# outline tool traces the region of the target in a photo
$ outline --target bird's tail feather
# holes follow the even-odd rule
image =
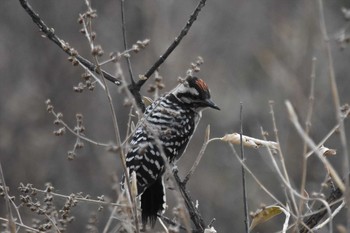
[[[162,178],[159,178],[150,186],[145,189],[141,196],[142,221],[143,225],[145,225],[149,222],[152,228],[154,227],[157,218],[157,214],[165,210],[165,191]]]

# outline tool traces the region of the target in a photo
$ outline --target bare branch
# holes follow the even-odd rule
[[[27,1],[28,0],[19,0],[21,5],[28,14],[32,19],[33,21],[45,35],[49,40],[53,42],[57,45],[67,54],[77,59],[79,63],[80,64],[85,68],[86,68],[92,72],[99,74],[99,72],[102,72],[103,76],[103,77],[117,85],[120,85],[121,83],[119,80],[112,75],[105,71],[101,69],[97,69],[97,66],[92,63],[83,57],[79,55],[77,51],[69,46],[66,42],[59,38],[55,33],[53,28],[49,28],[36,12],[34,11]]]
[[[334,180],[338,187],[344,192],[346,189],[346,187],[340,178],[338,174],[331,164],[329,162],[320,152],[316,146],[316,144],[312,141],[308,135],[306,135],[298,120],[297,116],[293,108],[291,103],[288,101],[286,101],[286,104],[290,119],[299,134],[305,141],[311,149],[315,151],[318,157],[322,162],[324,165],[328,170],[331,176]]]
[[[317,225],[323,218],[327,213],[329,211],[326,209],[324,209],[324,206],[322,206],[318,209],[322,209],[308,218],[305,222],[305,226],[306,224],[310,230],[311,229]],[[335,209],[335,206],[331,204],[338,200],[342,197],[342,192],[339,187],[338,189],[333,190],[329,197],[328,197],[326,201],[330,207],[331,209]],[[303,225],[299,233],[306,233],[311,232],[304,226]]]
[[[246,190],[246,179],[245,170],[243,166],[241,166],[242,181],[243,197],[244,210],[245,220],[244,219],[245,225],[245,232],[248,233],[250,232],[249,227],[250,223],[249,223],[248,204]],[[243,142],[243,117],[242,119],[243,111],[243,104],[241,101],[240,106],[240,146],[241,160],[244,161],[245,161],[244,151]]]
[[[327,30],[325,17],[324,12],[323,4],[323,0],[319,0],[319,12],[320,26],[323,36],[324,41],[326,48],[326,53],[328,61],[328,65],[329,77],[336,115],[339,126],[339,130],[341,143],[343,152],[343,176],[345,176],[345,183],[348,188],[350,184],[348,175],[346,175],[349,171],[349,158],[345,128],[344,123],[342,120],[342,116],[340,110],[340,101],[339,94],[335,74],[333,62],[333,58],[328,35]],[[347,231],[350,231],[350,208],[348,208],[347,213]],[[341,191],[346,191],[345,199],[346,197],[346,203],[349,203],[350,199],[350,192],[349,188]]]
[[[123,41],[124,45],[124,49],[127,50],[128,48],[127,40],[126,29],[125,14],[125,10],[124,6],[125,4],[125,0],[121,0],[121,11],[122,27]],[[131,65],[130,57],[128,56],[126,56],[127,63],[128,67],[129,75],[130,75],[131,85],[135,85],[135,82],[133,77],[133,73]]]
[[[195,226],[196,230],[196,232],[203,232],[205,228],[205,224],[203,219],[197,208],[195,206],[189,193],[186,189],[186,187],[184,183],[183,183],[178,175],[177,171],[174,171],[174,176],[175,180],[177,183],[181,194],[184,199],[185,203],[190,215],[190,217]]]
[[[6,205],[7,214],[8,224],[8,228],[11,233],[15,233],[16,231],[15,222],[13,216],[11,207],[10,203],[10,199],[9,195],[7,191],[7,188],[3,172],[1,162],[0,164],[0,173],[1,183],[3,187],[5,197]]]
[[[173,42],[167,49],[164,54],[160,56],[160,57],[148,71],[142,77],[142,79],[139,79],[137,83],[134,84],[130,84],[128,88],[133,95],[135,99],[138,106],[144,111],[145,109],[140,93],[140,89],[144,84],[150,77],[160,66],[174,50],[179,44],[181,41],[187,34],[192,25],[196,20],[200,12],[205,5],[206,4],[206,0],[200,0],[200,1],[184,27],[181,31],[179,35],[177,36]]]
[[[192,167],[186,176],[183,181],[183,184],[186,185],[188,181],[194,172],[203,156],[204,153],[209,142],[210,130],[210,125],[208,125],[206,130],[204,142],[200,151]]]

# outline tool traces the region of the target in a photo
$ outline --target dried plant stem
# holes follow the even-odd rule
[[[345,205],[345,203],[343,200],[342,202],[332,213],[326,220],[319,224],[311,230],[318,230],[324,227],[327,223],[332,221],[332,220],[340,211]],[[332,229],[332,227],[329,228]]]
[[[116,141],[117,148],[121,148],[122,142],[120,137],[120,133],[117,119],[112,98],[105,78],[103,73],[100,67],[99,62],[97,55],[93,55],[94,62],[96,66],[96,69],[101,76],[105,87],[105,90],[110,109],[113,123],[113,127]],[[125,182],[128,188],[128,194],[130,197],[131,202],[132,210],[134,217],[136,232],[138,233],[140,232],[138,220],[137,209],[135,198],[131,190],[128,171],[126,165],[125,157],[124,153],[122,149],[120,149],[118,154],[120,158],[125,176]],[[84,19],[82,22],[84,29],[86,33],[85,34],[89,42],[90,47],[92,52],[95,46],[92,39],[91,35],[92,29],[92,23],[91,18],[88,18],[89,22],[88,23],[89,29]],[[88,0],[85,0],[86,4],[89,10],[92,11],[90,4]]]
[[[16,222],[12,222],[17,226],[22,227],[30,231],[31,232],[43,232],[41,231],[40,231],[31,227],[28,226],[22,223]],[[3,222],[9,223],[9,220],[5,218],[1,218],[0,216],[0,221],[5,221]]]
[[[305,124],[305,132],[308,136],[310,131],[311,125],[311,120],[313,112],[314,101],[315,97],[314,94],[314,90],[316,74],[316,57],[313,57],[312,62],[311,72],[310,79],[310,91],[308,107],[306,119]],[[302,174],[300,190],[300,194],[303,195],[305,189],[307,173],[307,144],[308,143],[304,142],[303,150],[302,169]],[[299,216],[302,214],[304,205],[304,200],[300,198],[298,210],[299,208]],[[301,218],[299,217],[295,226],[295,230],[293,231],[297,232],[297,229],[299,224],[301,220]]]
[[[296,202],[295,197],[292,193],[296,191],[291,187],[291,182],[290,183],[289,175],[286,168],[284,158],[280,145],[279,137],[278,136],[278,132],[273,106],[273,101],[271,101],[269,102],[270,108],[270,112],[272,119],[273,127],[277,144],[279,145],[278,152],[278,153],[282,167],[283,175],[280,173],[282,180],[285,180],[287,187],[290,187],[289,190],[289,194],[292,202],[291,205],[294,209],[296,214],[297,214],[298,216],[299,212]],[[268,148],[270,155],[270,156],[274,161],[270,148]],[[287,200],[289,200],[288,195],[286,195]],[[276,168],[278,168],[277,170],[279,170],[279,168],[278,167],[276,163]]]
[[[327,204],[324,203],[324,206],[321,206],[318,211],[313,214],[304,222],[305,224],[301,229],[299,233],[306,233],[310,232],[310,228],[314,228],[324,217],[326,213],[329,213],[327,206],[331,206],[331,209],[335,208],[333,204],[337,203],[337,201],[341,199],[342,195],[342,191],[338,188],[332,191],[332,192],[326,200]],[[307,228],[305,226],[306,224]]]
[[[297,116],[290,102],[286,100],[286,105],[289,115],[291,121],[295,127],[300,136],[304,139],[307,144],[316,154],[325,167],[329,172],[334,181],[343,193],[346,190],[345,186],[341,179],[336,171],[326,158],[321,154],[316,145],[308,135],[306,135],[298,120]]]
[[[200,151],[194,163],[186,176],[183,181],[182,181],[184,185],[186,185],[188,181],[193,174],[199,163],[203,156],[207,146],[209,142],[210,132],[210,125],[208,125],[206,129],[206,131],[205,135],[204,142]]]
[[[324,12],[323,4],[323,0],[318,0],[319,6],[320,27],[323,35],[324,41],[326,48],[328,63],[329,76],[333,98],[336,115],[339,126],[339,130],[341,143],[343,152],[343,175],[345,179],[346,188],[349,187],[349,176],[347,175],[349,171],[349,163],[347,143],[345,129],[340,110],[340,102],[339,95],[335,75],[333,61],[332,53],[330,45],[329,38],[327,31],[326,22]],[[347,208],[347,231],[350,232],[350,208]],[[345,195],[346,203],[350,203],[350,192],[349,188],[341,191],[345,191]]]
[[[245,220],[244,219],[245,225],[245,232],[248,233],[249,233],[249,224],[250,226],[249,220],[248,207],[248,203],[246,189],[246,181],[245,170],[243,166],[241,166],[241,172],[243,195],[244,212]],[[243,138],[243,116],[242,118],[243,112],[243,104],[241,101],[240,106],[240,147],[241,159],[244,163],[245,159],[244,153]]]
[[[3,187],[5,198],[6,205],[8,229],[9,229],[10,233],[15,233],[16,231],[15,222],[13,216],[11,207],[10,202],[10,198],[8,193],[3,171],[2,168],[1,161],[0,164],[0,177],[2,182],[1,182]]]
[[[173,174],[176,182],[177,183],[181,194],[184,200],[191,219],[194,224],[196,229],[195,232],[204,232],[205,226],[204,220],[203,219],[197,208],[195,206],[192,198],[189,193],[186,189],[186,187],[183,183],[178,175],[177,171],[176,170]],[[188,227],[185,228],[188,229]]]
[[[125,14],[125,10],[124,6],[125,4],[125,0],[121,0],[121,12],[122,30],[123,37],[124,49],[127,50],[128,48],[127,40],[126,29]],[[129,73],[130,77],[131,83],[133,86],[135,83],[133,76],[133,73],[130,58],[129,56],[126,57],[128,68]]]
[[[139,79],[137,83],[129,85],[129,89],[130,91],[133,95],[135,99],[138,106],[144,111],[145,109],[140,93],[140,89],[144,84],[150,77],[160,66],[174,50],[179,44],[181,41],[187,34],[193,24],[196,20],[200,12],[205,5],[206,4],[206,0],[200,0],[198,4],[193,12],[190,16],[189,19],[186,24],[183,28],[180,33],[175,39],[173,42],[167,49],[144,75],[144,79]]]
[[[53,42],[61,48],[64,52],[70,56],[74,56],[84,68],[96,73],[101,72],[105,78],[117,85],[121,84],[119,80],[112,75],[105,71],[101,69],[100,68],[98,72],[95,65],[83,57],[79,55],[76,51],[72,51],[75,50],[68,47],[66,42],[65,42],[56,35],[53,28],[49,28],[45,23],[39,16],[32,8],[26,0],[19,0],[19,1],[23,8],[28,14],[31,17],[33,21],[45,35],[49,40]]]
[[[107,147],[111,146],[110,144],[98,142],[93,140],[78,133],[73,129],[66,123],[61,119],[60,118],[59,123],[62,125],[70,132],[78,138],[90,143],[97,146]],[[52,110],[51,111],[52,115],[57,118],[58,118],[58,116],[56,112]]]
[[[74,197],[75,200],[90,203],[101,205],[115,206],[118,207],[123,207],[126,205],[116,204],[118,203],[113,203],[105,201],[96,200],[82,197]],[[56,197],[63,198],[67,199],[71,197],[70,196],[53,192],[52,191],[49,193]],[[47,193],[47,191],[35,188],[33,188],[33,191],[40,193]]]
[[[229,143],[228,144],[233,152],[235,156],[244,168],[252,177],[262,190],[269,196],[277,203],[284,208],[286,208],[286,206],[275,197],[262,183],[254,174],[245,163],[245,160],[244,162],[236,151],[233,145]]]
[[[144,79],[138,81],[136,85],[140,87],[144,84],[147,80],[167,58],[179,44],[181,41],[187,34],[192,25],[196,20],[200,12],[205,5],[206,4],[206,0],[200,0],[193,13],[191,14],[189,19],[184,27],[179,34],[165,52],[146,73],[144,76],[147,78],[146,80]]]

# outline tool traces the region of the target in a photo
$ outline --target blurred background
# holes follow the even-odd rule
[[[328,75],[328,64],[325,47],[319,25],[319,1],[285,0],[245,1],[241,0],[217,0],[208,2],[186,37],[160,68],[160,74],[164,77],[165,91],[171,90],[176,84],[179,76],[183,77],[190,64],[200,55],[205,61],[199,74],[209,85],[213,99],[222,111],[206,110],[184,157],[178,163],[181,175],[185,175],[192,165],[203,143],[205,128],[210,124],[212,137],[221,137],[227,133],[240,132],[239,109],[242,101],[244,134],[262,139],[260,127],[269,132],[269,140],[275,140],[268,101],[272,99],[281,146],[292,184],[299,190],[301,174],[303,143],[288,119],[284,102],[289,99],[295,107],[301,123],[305,122],[310,90],[310,78],[313,56],[316,60],[315,96],[311,135],[315,142],[319,142],[337,122]],[[81,80],[82,68],[73,66],[67,60],[67,55],[50,41],[41,37],[41,33],[17,1],[4,0],[0,4],[0,159],[10,194],[18,197],[17,188],[21,182],[32,183],[35,187],[44,189],[45,182],[51,182],[56,192],[67,195],[80,192],[96,197],[103,194],[113,200],[117,199],[111,178],[113,174],[121,175],[122,169],[118,156],[88,142],[73,161],[67,161],[67,152],[73,148],[76,138],[68,133],[60,137],[53,136],[53,116],[46,112],[45,100],[50,98],[56,112],[62,112],[64,121],[73,127],[76,121],[75,113],[83,113],[86,136],[100,142],[114,142],[112,119],[105,92],[98,86],[92,91],[77,93],[72,90]],[[244,217],[240,165],[227,144],[213,141],[208,147],[197,169],[188,184],[188,188],[193,198],[199,201],[199,208],[206,222],[216,219],[214,226],[219,232],[244,232]],[[129,45],[146,38],[150,39],[149,47],[130,58],[135,75],[144,74],[173,41],[187,21],[198,1],[188,0],[145,0],[141,1],[125,1]],[[87,11],[84,1],[55,0],[33,1],[29,1],[48,25],[83,56],[91,60],[88,42],[79,31],[81,27],[77,22],[79,14]],[[334,62],[334,67],[340,96],[341,104],[349,102],[350,94],[349,64],[350,50],[336,41],[347,24],[341,9],[350,6],[350,2],[344,0],[324,1],[324,10]],[[123,51],[121,24],[120,1],[92,1],[92,7],[97,10],[98,17],[92,24],[97,34],[96,43],[102,45],[107,60],[109,52]],[[282,203],[286,202],[283,186],[265,150],[245,149],[246,163],[261,181]],[[308,161],[307,191],[311,193],[320,189],[326,173],[322,165],[313,155]],[[275,202],[247,175],[247,187],[249,210],[254,211],[263,204],[271,205]],[[122,139],[126,133],[129,109],[123,106],[124,96],[115,85],[109,84],[116,110]],[[84,232],[90,213],[97,210],[98,205],[82,204],[74,208],[76,219],[69,227],[69,232]],[[337,150],[338,155],[329,159],[341,175],[343,156],[337,133],[327,141],[326,146]],[[257,227],[256,232],[274,232],[282,229],[283,216]],[[107,207],[98,215],[100,232],[102,231],[110,212]],[[33,215],[27,209],[21,209],[24,222],[30,225]],[[345,224],[345,213],[344,209],[334,220],[336,224]],[[0,199],[0,217],[6,216],[4,199]],[[112,64],[104,68],[114,75],[116,69]],[[146,91],[152,79],[144,86],[143,95],[149,95]],[[124,74],[128,77],[125,62],[123,62]],[[168,199],[175,199],[170,190]],[[346,132],[350,131],[346,122]],[[172,216],[169,210],[166,215]]]

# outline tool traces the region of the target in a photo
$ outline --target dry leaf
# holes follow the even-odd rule
[[[144,104],[146,108],[147,107],[153,103],[153,100],[151,98],[144,96],[143,95],[142,100]]]
[[[279,149],[278,143],[271,141],[267,141],[259,139],[258,139],[244,135],[242,135],[242,142],[243,146],[254,148],[256,149],[262,146],[269,147],[272,149],[277,150]],[[238,145],[240,144],[240,134],[238,133],[233,133],[231,134],[227,134],[223,137],[220,139],[223,141],[229,142],[233,144]]]
[[[336,155],[336,150],[334,149],[330,149],[322,145],[318,150],[319,150],[322,155],[327,156],[332,156]]]
[[[137,182],[136,173],[134,170],[131,174],[131,178],[130,176],[131,182],[131,191],[132,197],[136,197],[138,194]]]
[[[252,218],[250,229],[251,230],[257,226],[258,225],[265,222],[278,215],[284,212],[282,208],[282,207],[274,205],[263,208],[257,211]]]

